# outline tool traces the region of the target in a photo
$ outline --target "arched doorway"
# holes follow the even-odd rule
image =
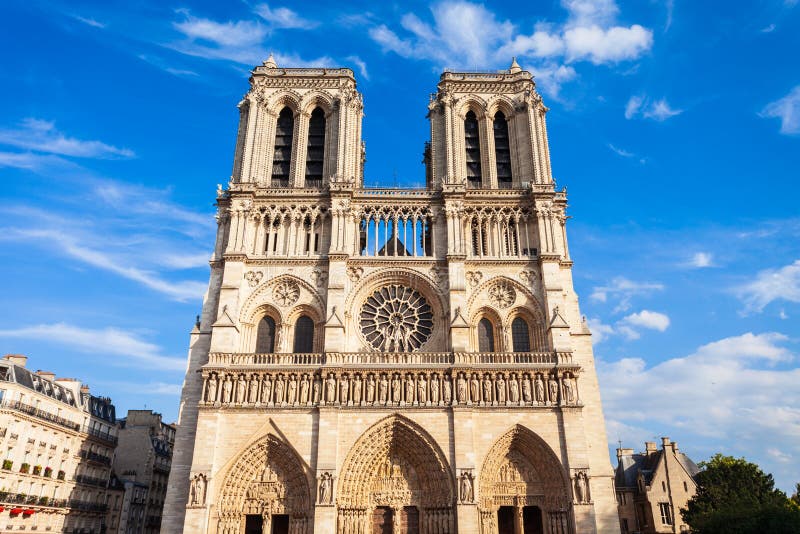
[[[518,424],[498,439],[485,458],[479,478],[481,534],[574,534],[570,493],[569,479],[559,460],[547,444],[533,432]]]
[[[365,432],[356,442],[344,462],[337,495],[338,516],[337,521],[337,534],[381,534],[388,533],[419,534],[455,534],[455,481],[442,451],[430,436],[420,426],[401,416],[395,415],[381,421]]]
[[[242,453],[227,473],[219,495],[219,519],[217,533],[222,534],[310,534],[313,514],[309,481],[300,458],[290,445],[271,434],[255,443]]]

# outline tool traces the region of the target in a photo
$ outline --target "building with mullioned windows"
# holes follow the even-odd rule
[[[239,104],[239,125],[231,181],[217,190],[218,224],[208,292],[190,340],[190,350],[161,532],[226,534],[509,533],[619,533],[604,421],[589,331],[579,309],[566,234],[566,190],[557,188],[551,172],[543,103],[531,75],[514,62],[509,69],[488,73],[444,71],[427,108],[431,136],[425,147],[426,188],[364,188],[361,128],[363,102],[350,68],[282,68],[270,58],[251,72],[250,89]]]
[[[115,409],[110,399],[91,395],[88,387],[71,378],[56,378],[54,374],[44,371],[33,372],[26,368],[27,357],[20,355],[7,355],[0,362],[0,448],[3,458],[0,474],[0,531],[53,532],[99,534],[106,531],[106,513],[109,498],[108,485],[117,442]]]

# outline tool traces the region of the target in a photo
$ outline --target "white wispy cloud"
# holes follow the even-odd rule
[[[590,297],[592,299],[599,302],[606,302],[611,298],[617,301],[617,306],[615,311],[625,311],[630,308],[631,300],[634,296],[645,295],[649,294],[655,291],[660,291],[664,289],[663,284],[655,282],[639,282],[633,281],[625,277],[616,277],[607,285],[594,287]]]
[[[714,267],[713,257],[712,253],[708,252],[697,252],[692,256],[686,264],[688,267],[697,268],[705,268]]]
[[[57,129],[54,122],[35,118],[25,118],[17,128],[9,129],[10,128],[0,129],[0,144],[24,149],[29,151],[85,158],[107,159],[114,158],[130,158],[135,156],[134,152],[127,148],[120,148],[97,140],[82,140],[65,135]]]
[[[734,288],[734,292],[745,304],[744,313],[761,312],[770,302],[782,300],[795,303],[800,302],[800,259],[792,263],[783,267],[775,269],[766,269],[759,272],[752,281]]]
[[[749,451],[748,459],[759,462],[771,460],[764,454],[763,439],[768,436],[771,445],[791,457],[793,467],[787,471],[783,466],[779,481],[787,485],[800,478],[797,461],[800,457],[800,407],[800,368],[773,367],[777,362],[785,363],[796,361],[796,355],[784,346],[790,339],[785,335],[775,332],[759,334],[748,333],[722,339],[702,346],[687,356],[674,358],[649,366],[642,358],[624,358],[614,362],[598,359],[598,372],[609,429],[609,439],[614,442],[618,437],[630,443],[639,443],[653,435],[672,435],[680,438],[684,450],[700,450],[709,455],[717,450],[718,444],[734,444]]]
[[[186,364],[184,359],[164,355],[160,347],[138,337],[127,330],[111,327],[99,329],[81,327],[64,323],[52,323],[0,330],[0,338],[15,339],[31,339],[65,347],[95,356],[100,360],[116,365],[151,368],[176,371],[185,369]],[[110,358],[116,356],[121,358]]]
[[[270,24],[272,28],[291,29],[312,29],[318,26],[319,22],[310,20],[302,17],[294,11],[285,7],[270,8],[267,3],[257,5],[254,9],[254,12]]]
[[[613,327],[610,325],[603,323],[600,318],[589,318],[587,321],[589,328],[592,334],[592,343],[593,345],[601,343],[616,333]]]
[[[643,310],[639,312],[631,314],[622,319],[622,322],[630,326],[656,330],[663,333],[670,325],[670,318],[665,314],[648,310]]]
[[[665,98],[654,100],[642,95],[632,95],[629,99],[625,107],[625,118],[629,120],[640,116],[644,118],[662,122],[670,118],[683,113],[683,109],[676,109],[671,106]]]
[[[648,329],[663,332],[670,326],[670,318],[665,314],[648,310],[642,310],[639,312],[630,314],[612,324],[604,324],[600,318],[588,319],[589,328],[592,333],[592,344],[596,345],[614,336],[620,335],[629,340],[635,340],[641,337],[640,329]]]
[[[778,118],[781,122],[780,132],[784,134],[796,134],[800,133],[800,85],[796,85],[786,96],[768,104],[758,115],[764,118]]]
[[[75,14],[71,17],[89,26],[101,29],[105,28],[107,24],[100,22],[93,18],[89,17],[85,17]]]
[[[347,56],[346,60],[353,63],[358,69],[361,75],[365,80],[369,80],[369,76],[366,63],[358,56]]]

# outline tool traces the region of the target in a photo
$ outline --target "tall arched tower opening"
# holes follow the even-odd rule
[[[589,331],[580,314],[566,235],[567,192],[557,189],[551,173],[544,105],[531,75],[514,62],[509,69],[493,72],[444,72],[429,103],[430,138],[425,147],[425,189],[363,187],[362,98],[349,68],[284,68],[270,58],[251,72],[250,89],[239,104],[239,125],[231,180],[217,191],[218,227],[208,290],[201,315],[190,336],[190,350],[162,531],[218,534],[396,534],[562,534],[619,532],[610,461]]]

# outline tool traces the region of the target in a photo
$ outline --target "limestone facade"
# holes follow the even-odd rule
[[[566,231],[566,191],[557,189],[550,172],[544,106],[530,74],[516,66],[494,73],[444,72],[427,108],[432,132],[425,151],[427,185],[423,190],[363,187],[362,100],[351,69],[280,69],[271,58],[253,70],[250,90],[239,105],[240,121],[231,182],[217,191],[218,229],[205,304],[192,333],[162,531],[223,534],[420,532],[425,533],[619,533],[604,422],[588,328],[582,320],[572,282]]]
[[[3,455],[3,463],[0,472],[0,530],[98,533],[106,531],[106,513],[108,502],[108,485],[117,442],[114,407],[110,399],[91,395],[88,388],[75,379],[68,378],[58,379],[51,373],[43,371],[32,372],[26,368],[27,357],[19,355],[7,355],[0,362],[0,449]]]
[[[697,487],[694,477],[699,472],[699,468],[687,455],[680,451],[676,443],[665,436],[662,440],[662,450],[658,449],[655,442],[645,442],[645,452],[635,454],[633,449],[617,448],[618,463],[615,479],[621,534],[652,534],[689,532],[689,527],[683,522],[680,511],[696,493]]]

